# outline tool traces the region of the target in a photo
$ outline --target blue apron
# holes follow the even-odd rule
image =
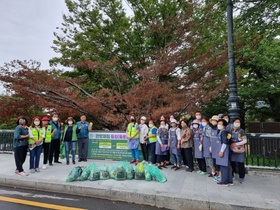
[[[204,158],[203,156],[203,152],[200,152],[198,148],[200,144],[201,137],[201,133],[202,134],[200,129],[198,130],[193,130],[194,136],[193,141],[194,139],[194,157],[196,158],[200,158],[198,159]]]
[[[206,158],[212,158],[212,156],[209,150],[210,146],[211,146],[210,137],[211,133],[211,129],[210,129],[206,127],[205,126],[203,133],[203,156]]]
[[[131,149],[137,149],[139,144],[139,138],[134,138],[130,140],[128,140],[128,148]]]
[[[162,143],[162,144],[167,145],[168,143],[168,130],[164,131],[160,128],[158,131],[158,135]],[[161,149],[161,147],[158,141],[156,141],[156,149],[155,154],[158,155],[167,155],[167,150],[166,152],[162,152]]]
[[[243,163],[245,158],[244,159],[245,154],[243,153],[235,153],[231,151],[231,161],[236,162],[238,162]],[[232,133],[232,142],[235,143],[239,142],[238,135],[239,135],[239,131],[234,132],[233,130]]]
[[[171,140],[170,146],[171,154],[177,155],[181,155],[181,150],[179,149],[177,149],[178,141],[176,133],[177,127],[174,131],[170,129],[170,142]]]
[[[212,152],[212,158],[216,159],[218,155],[221,144],[219,139],[218,138],[217,133],[218,135],[218,130],[216,130],[212,129],[211,131],[211,135],[210,139]]]
[[[217,165],[224,166],[228,167],[229,165],[229,145],[227,145],[222,158],[217,155],[216,162]],[[220,145],[218,149],[218,153],[220,152],[222,145],[221,140],[219,139],[220,143]],[[221,131],[218,136],[218,139],[219,137],[220,139],[221,134],[220,136],[221,133]]]

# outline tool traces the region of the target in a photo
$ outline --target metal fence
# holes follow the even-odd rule
[[[280,134],[273,134],[257,133],[259,134],[247,133],[248,142],[246,145],[245,164],[250,167],[268,168],[275,169],[280,169]],[[0,130],[0,153],[11,153],[13,150],[13,130]]]

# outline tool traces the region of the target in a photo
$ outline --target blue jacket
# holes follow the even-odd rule
[[[52,126],[52,131],[56,129],[56,130],[53,136],[52,135],[52,139],[60,139],[61,135],[61,129],[60,122],[56,122],[58,123],[56,124],[52,121],[51,120],[49,124]]]
[[[80,121],[78,123],[77,121],[78,135],[78,139],[85,138],[89,138],[89,129],[88,131],[89,127],[89,122],[87,122],[87,121],[83,123]],[[78,128],[82,127],[81,128],[81,129]]]

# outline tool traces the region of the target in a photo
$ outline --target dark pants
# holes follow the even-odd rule
[[[228,166],[220,166],[220,170],[222,175],[222,180],[221,180],[223,184],[233,183],[232,171],[231,168],[230,163],[229,161]]]
[[[23,165],[26,159],[28,146],[26,145],[27,146],[22,146],[14,148],[14,155],[16,167],[16,171],[17,170],[20,172],[24,171],[23,170]]]
[[[149,157],[148,151],[148,147],[146,143],[142,143],[144,144],[140,143],[141,148],[142,152],[143,160],[148,161]]]
[[[44,155],[43,164],[47,164],[49,158],[50,144],[51,143],[45,143],[44,141],[43,146],[43,151]]]
[[[204,172],[206,172],[206,165],[205,158],[197,158],[199,169],[200,170]]]
[[[151,157],[151,163],[154,164],[156,163],[156,156],[155,152],[156,148],[156,142],[148,144],[148,147],[150,151]]]
[[[192,148],[183,148],[182,151],[182,156],[184,164],[185,165],[186,165],[191,169],[193,170],[194,168],[193,159]]]
[[[88,153],[88,140],[90,139],[86,138],[81,138],[79,139],[78,140],[78,151],[79,159],[87,159]]]
[[[54,158],[54,162],[57,162],[59,158],[60,148],[60,139],[53,139],[51,142],[50,146],[49,159],[49,163],[52,163],[53,162],[53,158]]]
[[[166,155],[156,155],[156,163],[159,164],[163,163],[166,159]]]
[[[239,175],[239,178],[245,178],[245,167],[244,162],[231,162],[232,171],[235,173],[239,172],[238,173]],[[237,171],[237,167],[238,165],[238,169]]]

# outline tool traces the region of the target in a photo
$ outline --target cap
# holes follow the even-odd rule
[[[50,119],[49,118],[45,116],[45,117],[42,118],[42,121],[50,121]]]
[[[199,121],[195,119],[196,120],[193,120],[191,124],[199,124]]]
[[[177,125],[177,120],[173,118],[169,121],[172,123],[176,123]]]
[[[212,118],[210,119],[210,123],[212,120],[218,121],[220,119],[218,115],[216,115],[212,116]]]
[[[139,119],[146,121],[146,117],[144,116],[143,116]]]

